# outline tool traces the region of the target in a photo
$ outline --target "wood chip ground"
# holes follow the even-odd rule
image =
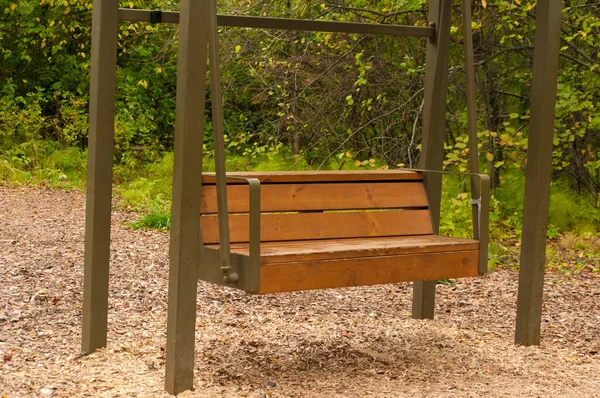
[[[411,288],[409,284],[257,296],[198,282],[195,389],[180,395],[186,397],[600,397],[600,276],[595,263],[575,275],[548,273],[545,288],[541,348],[513,346],[518,273],[501,267],[486,277],[454,281],[451,285],[438,285],[435,321],[417,321],[410,318]],[[136,215],[115,211],[113,216],[108,347],[84,358],[80,354],[84,218],[85,197],[82,193],[29,188],[0,187],[0,397],[153,397],[168,396],[163,390],[169,236],[167,232],[133,230],[126,226]]]

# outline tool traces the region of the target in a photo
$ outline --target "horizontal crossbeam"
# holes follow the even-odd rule
[[[247,28],[258,28],[284,30],[309,31],[373,34],[380,35],[434,38],[434,26],[425,27],[404,25],[374,24],[308,20],[277,18],[227,15],[217,15],[217,22],[219,26]],[[146,10],[126,9],[119,9],[119,20],[124,21],[137,22],[170,23],[175,24],[179,22],[179,13]]]

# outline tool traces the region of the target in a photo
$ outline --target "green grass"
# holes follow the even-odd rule
[[[8,150],[0,150],[0,181],[14,185],[26,184],[35,185],[41,185],[56,188],[70,189],[75,187],[84,188],[85,184],[85,172],[87,161],[87,152],[73,147],[62,148],[52,141],[33,141],[14,146]]]
[[[600,225],[600,209],[596,208],[592,195],[580,195],[573,191],[565,179],[561,179],[552,183],[549,213],[549,231],[553,230],[557,231],[556,236],[568,232],[572,232],[581,237],[592,236],[598,236],[598,228]]]
[[[167,230],[171,228],[171,215],[169,210],[165,207],[163,203],[157,203],[148,210],[147,214],[143,215],[137,220],[130,224],[132,227],[138,229],[167,229]]]

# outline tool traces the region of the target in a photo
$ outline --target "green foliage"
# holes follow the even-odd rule
[[[30,140],[51,139],[65,146],[75,145],[84,148],[87,140],[87,113],[89,88],[91,15],[92,4],[91,0],[30,0],[15,2],[4,0],[0,5],[0,56],[3,60],[3,67],[0,71],[0,149]],[[115,160],[117,164],[131,157],[141,163],[154,160],[160,151],[172,148],[174,116],[176,68],[176,46],[169,47],[164,44],[175,39],[176,31],[164,25],[151,26],[140,23],[120,24],[117,75],[117,104],[115,144]],[[160,8],[173,8],[172,1],[122,2],[122,6],[142,6]]]
[[[594,198],[589,195],[578,193],[571,188],[567,179],[563,178],[552,183],[551,188],[550,207],[548,221],[548,239],[556,239],[571,231],[580,237],[593,236],[598,236],[600,223],[600,213],[595,206]],[[520,240],[522,231],[522,224],[524,188],[524,176],[516,170],[502,176],[503,185],[493,191],[490,202],[490,221],[491,241],[514,242]],[[452,176],[448,176],[443,179],[443,195],[442,202],[440,232],[446,235],[466,238],[472,236],[472,220],[468,178]],[[497,254],[505,251],[500,246],[496,246]]]
[[[260,30],[223,29],[220,35],[227,148],[231,154],[256,160],[261,156],[285,146],[315,168],[334,167],[330,158],[349,151],[359,160],[381,159],[390,167],[401,164],[411,167],[418,164],[419,133],[425,51],[419,39],[391,40],[377,37],[316,32],[268,32]],[[86,146],[86,113],[89,89],[91,0],[28,0],[16,2],[4,0],[0,7],[0,54],[6,63],[0,73],[2,99],[0,148],[34,139],[53,139],[64,145]],[[495,187],[500,186],[502,173],[508,167],[524,168],[528,122],[531,48],[534,29],[534,3],[498,0],[488,7],[474,2],[475,55],[478,68],[481,143],[479,153],[488,166]],[[164,24],[120,23],[119,32],[115,150],[115,162],[134,169],[160,158],[160,152],[172,150],[175,101],[177,30]],[[594,104],[598,102],[598,7],[579,0],[572,0],[565,3],[554,161],[556,172],[569,178],[574,189],[590,192],[598,200],[600,173],[598,125]],[[354,0],[344,7],[331,3],[282,2],[253,2],[229,0],[219,3],[220,11],[235,13],[243,9],[250,15],[324,19],[338,21],[392,23],[423,26],[427,23],[426,0],[389,1]],[[465,171],[467,158],[461,45],[451,45],[451,64],[447,153],[446,165]],[[178,3],[170,0],[120,1],[122,7],[176,10]],[[210,114],[211,103],[208,95],[206,141],[207,155],[212,151]],[[453,43],[461,42],[462,29],[458,15],[453,15]]]
[[[418,166],[421,139],[423,86],[425,70],[425,41],[418,39],[393,40],[373,36],[315,32],[285,32],[223,28],[220,33],[224,108],[224,123],[228,170],[379,169]],[[0,144],[0,180],[16,183],[41,183],[63,187],[82,186],[85,178],[92,0],[0,0]],[[496,0],[485,4],[475,1],[473,23],[478,89],[478,156],[484,172],[491,174],[494,188],[491,203],[492,261],[500,263],[514,257],[522,226],[522,205],[529,125],[532,46],[535,28],[535,1]],[[121,23],[119,27],[115,124],[114,178],[123,207],[149,215],[137,226],[169,228],[178,38],[177,29],[165,24]],[[598,236],[600,221],[600,118],[596,107],[600,100],[600,6],[582,0],[564,1],[561,53],[553,157],[554,171],[548,237],[559,242],[568,232],[583,238]],[[419,26],[427,25],[426,0],[353,0],[342,6],[336,3],[228,0],[219,2],[219,12],[263,16],[280,16],[352,22],[392,23]],[[444,166],[450,170],[467,171],[469,156],[466,119],[461,19],[458,13],[453,14]],[[471,228],[468,179],[445,178],[441,232],[456,236],[469,236]],[[214,170],[210,93],[207,89],[203,170]],[[179,2],[172,0],[122,1],[120,7],[177,10]]]
[[[570,231],[581,237],[598,236],[600,225],[600,214],[592,197],[588,195],[577,194],[570,190],[568,179],[562,179],[552,183],[549,216],[549,232],[554,234],[548,238],[555,238]]]

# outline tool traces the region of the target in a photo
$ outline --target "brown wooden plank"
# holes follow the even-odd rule
[[[524,202],[517,309],[515,343],[527,346],[540,344],[540,337],[542,321],[544,277],[545,272],[548,211],[553,170],[552,165],[554,123],[561,40],[561,21],[563,2],[558,0],[539,2],[536,7],[536,29],[534,45],[532,86],[531,91],[531,113],[529,129],[526,178]]]
[[[180,4],[182,15],[179,27],[177,74],[176,115],[175,121],[172,222],[169,256],[170,261],[169,274],[165,376],[165,389],[169,394],[176,395],[193,387],[194,371],[197,282],[197,268],[199,260],[200,229],[198,224],[202,162],[202,143],[204,132],[204,122],[208,32],[205,23],[197,23],[209,19],[210,14],[208,1],[181,0]]]
[[[303,240],[379,236],[423,235],[432,233],[432,227],[428,210],[396,210],[390,211],[353,212],[261,214],[261,242],[270,241]],[[249,216],[245,215],[230,215],[229,219],[230,227],[230,242],[248,242],[249,236]],[[218,242],[218,216],[202,216],[200,218],[204,242],[208,244]]]
[[[298,171],[242,172],[233,172],[227,173],[234,176],[253,177],[258,179],[263,183],[286,183],[309,182],[332,182],[355,181],[423,181],[423,173],[406,170],[352,170],[350,171]],[[205,175],[203,177],[203,184],[215,184],[215,179],[214,175]],[[237,184],[244,184],[245,182],[237,180],[229,180],[228,183]]]
[[[423,106],[421,150],[419,165],[423,168],[429,170],[442,170],[444,157],[444,145],[446,134],[446,102],[448,87],[448,79],[449,51],[451,32],[451,22],[452,0],[429,0],[428,21],[435,22],[436,26],[435,39],[427,42]],[[412,310],[413,318],[420,319],[433,319],[435,302],[435,284],[427,281],[416,281],[413,287],[413,305]],[[430,173],[426,180],[426,187],[429,200],[434,228],[437,233],[439,227],[442,180],[441,174]]]
[[[388,208],[427,207],[428,203],[424,187],[422,182],[379,183],[367,182],[356,183],[323,183],[270,184],[262,186],[261,193],[261,210],[275,212],[303,210],[342,210]],[[249,185],[229,185],[227,190],[229,213],[249,212]],[[216,185],[203,186],[202,192],[201,213],[206,214],[217,214]]]
[[[92,35],[89,108],[89,128],[85,234],[82,323],[82,353],[90,354],[100,347],[106,347],[107,337],[107,325],[109,302],[109,278],[113,155],[114,143],[115,86],[118,40],[118,0],[101,0],[96,2],[92,14]]]
[[[416,253],[445,252],[471,250],[479,250],[479,242],[474,240],[453,238],[434,235],[414,236],[338,239],[278,242],[266,242],[261,245],[261,264],[323,260],[339,258],[353,258],[379,256],[402,255]],[[247,243],[231,245],[232,252],[247,256],[249,252]],[[209,245],[209,247],[217,249],[218,245]]]
[[[478,276],[478,250],[465,251],[414,254],[397,256],[381,256],[360,258],[290,263],[279,263],[267,264],[261,267],[261,287],[259,293],[269,293],[291,291],[346,287],[414,281],[432,281],[443,279]]]

